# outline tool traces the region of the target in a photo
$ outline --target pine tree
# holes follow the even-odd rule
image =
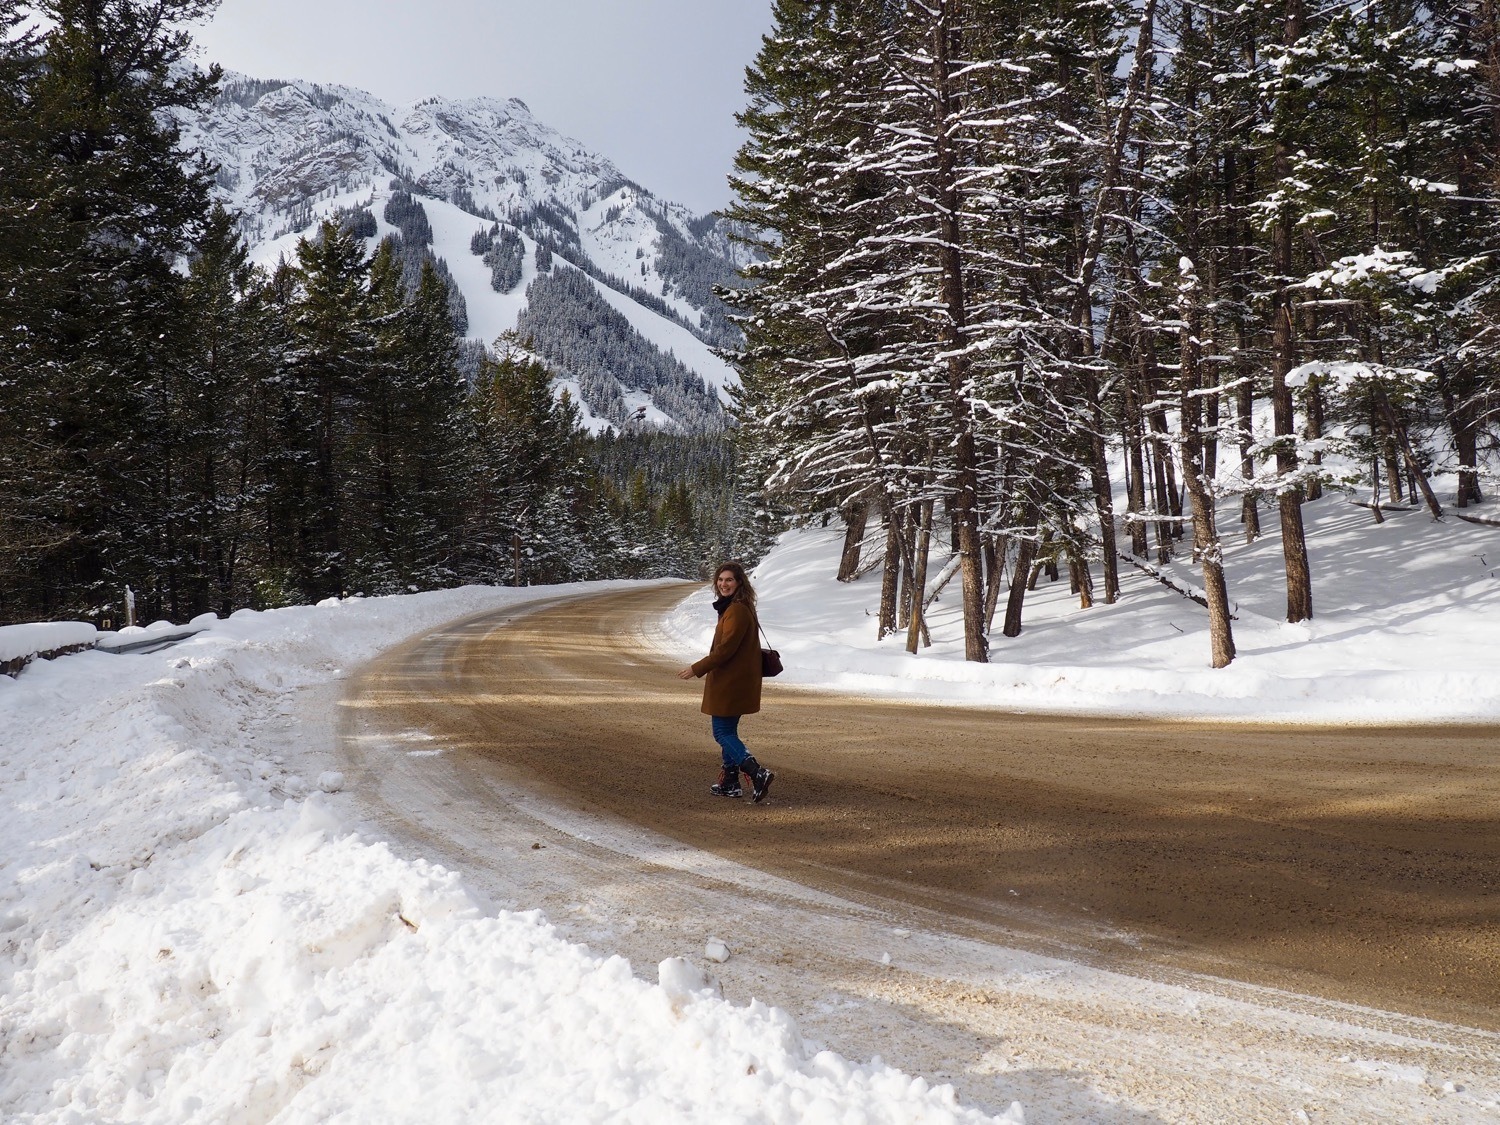
[[[16,30],[18,17],[40,15],[39,33],[6,36],[0,63],[0,151],[6,160],[0,199],[1,341],[5,352],[0,411],[17,440],[6,441],[0,477],[26,483],[4,501],[0,523],[20,531],[3,614],[105,613],[125,582],[148,587],[155,573],[153,528],[161,526],[159,472],[140,436],[151,406],[140,393],[176,355],[182,278],[174,268],[207,212],[208,171],[181,148],[174,113],[200,104],[217,84],[218,71],[199,72],[182,66],[190,44],[183,25],[211,9],[204,0],[163,0],[149,5],[122,0],[55,0],[0,9],[0,25]]]
[[[232,215],[215,206],[196,246],[184,294],[184,334],[188,344],[181,363],[162,373],[177,407],[163,423],[176,442],[175,506],[168,525],[176,552],[166,577],[169,609],[178,620],[210,609],[225,615],[254,601],[253,580],[263,560],[259,535],[268,488],[267,461],[272,436],[268,417],[272,386],[286,342],[284,328],[269,300],[266,276],[251,264]]]
[[[574,431],[577,425],[577,408],[553,395],[551,374],[541,363],[510,346],[499,357],[486,362],[470,400],[476,469],[475,494],[469,511],[470,527],[465,537],[473,567],[491,583],[519,585],[542,578],[547,566],[578,555],[567,546],[577,529],[571,523],[574,516],[571,470],[575,467]]]
[[[849,172],[846,147],[871,128],[857,113],[864,37],[884,22],[883,7],[783,0],[774,6],[775,28],[745,78],[749,104],[738,120],[751,136],[736,159],[738,200],[725,215],[749,236],[761,259],[745,271],[751,284],[726,294],[747,341],[735,360],[741,377],[735,392],[736,439],[746,472],[807,511],[850,510],[878,499],[897,504],[900,485],[890,463],[892,393],[863,368],[864,357],[876,347],[882,315],[857,306],[848,296],[863,277],[880,268],[881,256],[856,245],[881,190],[877,177]]]
[[[303,596],[311,600],[350,593],[345,517],[349,507],[349,420],[360,383],[374,359],[375,341],[369,329],[365,283],[368,269],[361,243],[333,221],[324,221],[314,239],[301,239],[297,244],[296,295],[289,310],[294,345],[286,364],[292,399],[286,404],[288,423],[302,432],[291,435],[307,458],[296,465],[289,486],[287,514],[295,526],[281,529],[296,536],[291,558],[296,580]]]

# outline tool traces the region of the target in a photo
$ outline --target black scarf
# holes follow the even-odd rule
[[[719,617],[722,617],[725,612],[735,599],[731,596],[727,596],[718,598],[712,603]]]

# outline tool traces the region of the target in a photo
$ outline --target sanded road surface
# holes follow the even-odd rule
[[[855,699],[767,683],[764,713],[744,719],[741,733],[762,762],[778,772],[770,801],[758,805],[711,796],[718,754],[699,709],[701,684],[676,680],[676,665],[640,645],[641,622],[673,606],[689,587],[661,587],[565,601],[526,615],[488,614],[394,650],[362,672],[347,697],[365,726],[425,732],[459,762],[502,764],[509,775],[575,808],[616,815],[727,859],[850,899],[904,902],[954,920],[1003,928],[1014,942],[1115,967],[1191,971],[1493,1031],[1500,1026],[1500,732],[1493,728],[1300,728],[1027,716],[991,710]]]

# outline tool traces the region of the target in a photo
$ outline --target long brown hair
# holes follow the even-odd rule
[[[714,592],[717,596],[717,580],[720,575],[727,571],[733,574],[737,580],[738,586],[732,600],[745,603],[753,610],[756,606],[756,594],[742,563],[736,560],[721,562],[715,569],[713,577]]]

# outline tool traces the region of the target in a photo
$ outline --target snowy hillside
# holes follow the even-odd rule
[[[1493,639],[1500,615],[1493,529],[1456,520],[1436,524],[1423,510],[1392,510],[1383,524],[1339,494],[1304,505],[1318,610],[1311,622],[1285,623],[1282,546],[1275,527],[1251,545],[1231,538],[1224,550],[1239,655],[1228,669],[1211,669],[1207,610],[1136,569],[1123,567],[1121,602],[1082,610],[1067,581],[1042,581],[1026,602],[1024,632],[1014,639],[993,633],[989,664],[964,661],[960,593],[955,579],[933,603],[929,621],[934,645],[915,657],[905,651],[905,633],[876,641],[874,616],[880,599],[880,569],[848,584],[835,581],[843,529],[811,527],[787,534],[755,570],[763,623],[787,662],[784,683],[1044,712],[1277,721],[1370,722],[1493,722],[1500,713],[1500,664]],[[694,653],[708,644],[713,622],[706,590],[683,602],[664,624],[660,643],[674,653]],[[1161,568],[1179,589],[1195,589],[1198,569],[1182,558]],[[1222,527],[1234,528],[1235,512],[1227,502],[1220,514]],[[946,573],[941,552],[931,563],[934,575]]]
[[[220,198],[239,213],[256,261],[272,267],[324,218],[340,217],[367,236],[369,248],[394,232],[413,242],[411,226],[390,220],[391,199],[410,194],[425,216],[414,251],[435,258],[463,299],[455,321],[469,338],[490,345],[501,332],[522,327],[567,387],[582,395],[593,428],[635,417],[653,424],[716,429],[719,402],[733,371],[711,351],[736,338],[711,287],[731,282],[746,252],[730,241],[725,223],[713,216],[699,217],[629,181],[610,161],[540,123],[519,99],[426,100],[400,108],[349,87],[262,80],[229,73],[219,98],[184,127],[184,139],[217,166]],[[548,300],[536,300],[536,281],[577,270],[587,285],[551,285]],[[604,325],[585,351],[560,345],[579,336],[565,325],[580,322]],[[538,330],[539,318],[557,330]]]

